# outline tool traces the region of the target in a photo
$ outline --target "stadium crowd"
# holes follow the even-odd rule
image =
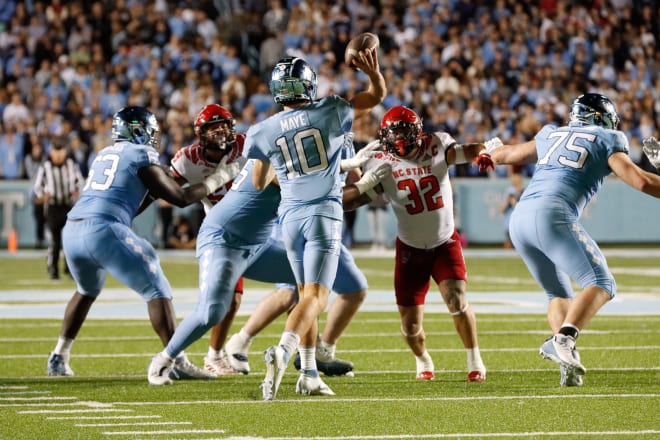
[[[582,2],[563,0],[400,0],[285,0],[251,1],[225,0],[152,1],[122,0],[85,2],[81,1],[0,0],[0,179],[28,178],[24,161],[38,142],[47,153],[55,139],[66,139],[68,150],[85,174],[98,149],[110,144],[111,115],[126,104],[146,106],[157,115],[163,128],[161,147],[163,164],[179,149],[194,140],[192,121],[204,104],[216,102],[233,111],[239,133],[278,110],[265,82],[274,63],[285,54],[303,56],[319,74],[319,98],[333,93],[349,96],[368,81],[365,75],[344,64],[344,48],[350,37],[367,30],[380,36],[380,64],[390,92],[381,106],[354,125],[358,147],[375,138],[381,114],[396,104],[410,106],[421,115],[428,130],[445,130],[465,144],[498,136],[510,144],[530,139],[544,123],[563,123],[570,101],[582,92],[600,92],[613,99],[621,116],[621,129],[630,138],[632,160],[651,170],[641,150],[641,139],[657,134],[660,121],[660,58],[656,36],[660,30],[658,6],[654,0],[597,0]],[[483,176],[475,166],[464,165],[452,171],[458,176]],[[498,167],[495,176],[507,176],[507,167]]]

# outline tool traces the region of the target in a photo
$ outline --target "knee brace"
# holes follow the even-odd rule
[[[467,310],[469,306],[469,303],[466,303],[464,307],[461,309],[455,312],[451,312],[449,313],[453,316],[459,316],[465,313]]]
[[[402,325],[400,329],[402,334],[402,335],[407,338],[413,338],[418,336],[423,332],[423,328],[424,327],[420,326],[418,331],[417,332],[413,334],[408,334],[404,329]]]

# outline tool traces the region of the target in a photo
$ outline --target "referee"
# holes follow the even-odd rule
[[[50,278],[54,280],[59,279],[59,259],[62,246],[62,230],[66,222],[67,214],[77,199],[84,183],[82,174],[76,162],[69,156],[63,138],[58,138],[53,141],[52,147],[46,160],[39,168],[35,179],[34,190],[36,198],[44,204],[46,223],[51,235],[51,240],[48,250],[47,268]],[[65,273],[69,272],[65,262]]]

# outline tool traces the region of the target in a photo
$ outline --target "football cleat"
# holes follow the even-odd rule
[[[227,375],[238,374],[239,372],[233,369],[229,364],[226,352],[222,349],[219,357],[212,357],[206,356],[204,359],[204,366],[206,370],[211,372],[217,375]]]
[[[158,353],[153,357],[148,369],[148,381],[150,385],[172,385],[172,381],[169,376],[172,368],[173,360],[166,358],[162,353]]]
[[[565,367],[560,365],[560,386],[572,387],[573,386],[583,386],[583,375],[577,374],[575,370],[570,370]],[[576,348],[573,351],[573,357],[580,363],[580,356]]]
[[[354,367],[353,363],[349,361],[336,358],[325,358],[328,360],[322,360],[318,349],[317,347],[316,359],[317,369],[327,376],[350,376],[353,371]],[[297,353],[294,359],[294,366],[297,370],[301,370],[301,361],[299,353]]]
[[[175,380],[194,380],[198,379],[205,380],[218,378],[216,374],[196,366],[189,361],[185,355],[176,358],[169,373],[169,378]]]
[[[483,371],[475,370],[468,373],[468,377],[467,381],[470,382],[485,382],[486,380],[486,373]]]
[[[49,356],[47,366],[47,372],[48,376],[74,376],[74,373],[70,367],[68,363],[68,359],[65,359],[62,355],[51,353]]]
[[[263,400],[270,401],[275,399],[280,384],[287,366],[285,350],[280,346],[270,346],[264,353],[264,359],[266,363],[266,375],[261,385]]]
[[[416,378],[417,380],[424,381],[430,381],[435,379],[435,376],[433,371],[422,371],[417,373]]]
[[[301,374],[296,384],[296,388],[295,390],[297,394],[308,395],[322,395],[326,396],[335,395],[335,394],[322,380],[319,376],[314,377],[306,374]]]
[[[247,354],[247,347],[241,344],[239,334],[235,334],[230,337],[223,350],[225,351],[227,357],[227,361],[230,367],[237,372],[247,375],[250,370]]]
[[[435,380],[434,369],[434,364],[431,358],[429,356],[427,360],[423,360],[418,357],[415,357],[416,361],[416,380],[426,381]]]
[[[540,353],[544,358],[555,362],[569,370],[574,370],[577,375],[584,375],[586,372],[586,368],[574,357],[573,353],[575,349],[575,339],[569,336],[557,334],[545,341],[540,348]]]

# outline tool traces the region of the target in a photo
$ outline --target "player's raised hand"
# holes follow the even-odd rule
[[[642,148],[644,153],[647,157],[652,165],[657,169],[660,169],[660,142],[654,137],[650,137],[643,140],[643,146]]]
[[[495,166],[490,154],[484,151],[478,155],[475,159],[476,164],[478,165],[480,172],[485,172],[491,170],[495,171]]]
[[[376,154],[380,146],[378,143],[374,142],[375,143],[370,144],[358,151],[354,157],[341,160],[341,167],[342,171],[346,171],[360,167]]]
[[[216,190],[235,178],[241,170],[241,165],[240,161],[236,160],[230,163],[228,163],[230,155],[225,155],[218,165],[216,167],[213,173],[206,178],[203,183],[207,186],[210,194],[216,191]]]
[[[377,185],[386,177],[391,174],[391,167],[389,163],[383,163],[375,168],[369,170],[363,175],[359,181],[354,184],[357,188],[360,194],[362,194],[369,190],[373,189]]]
[[[504,145],[500,138],[499,137],[495,137],[483,143],[486,147],[486,153],[491,154],[495,149],[500,147]]]

